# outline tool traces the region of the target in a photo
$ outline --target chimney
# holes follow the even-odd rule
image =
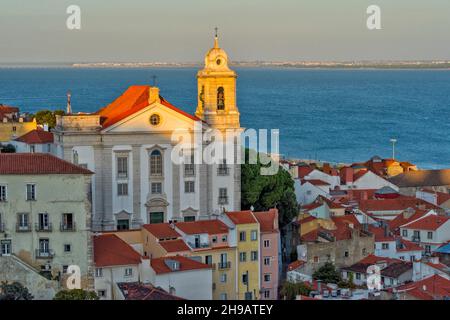
[[[353,177],[354,171],[353,173],[353,168],[347,167],[345,167],[341,169],[342,171],[341,177],[343,181],[342,180],[343,184],[344,184],[348,185],[353,183]]]
[[[140,281],[145,284],[151,283],[152,281],[151,277],[152,273],[151,266],[151,259],[148,257],[141,256],[141,263],[139,267],[140,271]]]
[[[361,200],[368,200],[368,195],[367,191],[363,191],[361,194]]]
[[[150,87],[149,90],[149,99],[148,101],[150,105],[154,103],[159,103],[161,102],[159,92],[159,88],[157,87]]]

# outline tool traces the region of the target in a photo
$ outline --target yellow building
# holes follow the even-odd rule
[[[15,107],[6,106],[0,104],[0,142],[8,142],[25,134],[37,128],[37,124],[35,119],[29,121],[19,116],[19,109]]]
[[[233,226],[234,236],[236,241],[237,249],[236,253],[237,255],[236,259],[238,263],[236,272],[237,282],[237,290],[236,295],[238,300],[260,300],[260,294],[261,283],[260,274],[260,230],[258,221],[254,216],[251,211],[243,211],[239,212],[229,212],[225,214]]]

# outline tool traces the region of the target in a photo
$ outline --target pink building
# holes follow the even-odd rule
[[[276,300],[278,297],[279,275],[279,263],[280,241],[280,236],[278,222],[278,209],[271,209],[266,212],[253,212],[260,225],[260,251],[261,289],[261,300]]]

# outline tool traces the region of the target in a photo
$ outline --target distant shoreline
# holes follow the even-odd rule
[[[327,70],[334,69],[357,70],[446,70],[450,70],[450,61],[366,61],[344,62],[320,62],[310,61],[288,62],[266,62],[262,61],[248,62],[238,62],[231,64],[232,67],[252,68],[297,69],[323,69]],[[57,68],[90,69],[134,69],[157,68],[199,68],[203,65],[199,63],[174,63],[152,62],[100,62],[96,63],[16,63],[5,64],[0,63],[0,69],[16,69],[39,68]]]

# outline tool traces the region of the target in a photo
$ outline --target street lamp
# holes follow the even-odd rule
[[[392,144],[392,159],[396,160],[395,159],[395,144],[397,143],[397,139],[390,139],[390,141]]]

